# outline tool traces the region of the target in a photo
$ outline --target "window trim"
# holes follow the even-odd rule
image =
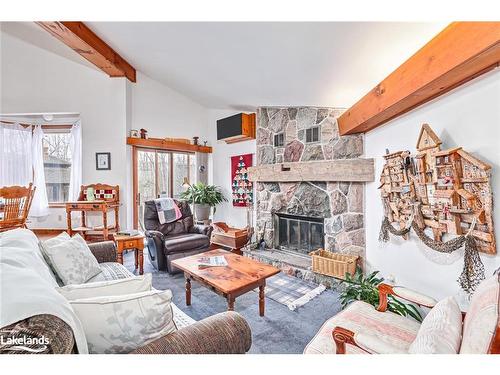
[[[275,133],[273,139],[273,146],[276,147],[284,147],[285,143],[285,136],[284,132],[277,132],[279,133]],[[281,137],[282,144],[278,144],[277,140]]]
[[[305,129],[305,143],[308,144],[321,143],[321,127],[320,125],[316,125],[309,128]],[[317,140],[307,141],[307,132],[310,131],[311,133],[311,138],[313,138],[313,131],[316,129],[318,133],[318,138]]]
[[[44,133],[49,134],[69,134],[71,131],[72,125],[41,125],[43,130],[44,130]],[[48,207],[51,208],[65,208],[67,202],[48,202]],[[47,182],[45,185],[47,186]]]

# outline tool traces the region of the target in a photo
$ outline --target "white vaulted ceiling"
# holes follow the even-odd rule
[[[259,106],[299,105],[349,107],[439,32],[446,23],[393,23],[375,22],[371,23],[351,22],[308,23],[224,23],[120,22],[85,22],[88,26],[139,71],[209,108],[249,110]]]

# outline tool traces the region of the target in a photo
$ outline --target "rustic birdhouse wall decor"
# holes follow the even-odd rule
[[[493,221],[493,199],[490,181],[491,167],[459,147],[441,150],[442,142],[428,124],[423,124],[417,142],[417,154],[411,155],[409,151],[397,151],[384,155],[385,162],[380,180],[381,195],[386,219],[400,231],[407,229],[415,222],[421,230],[431,227],[435,241],[442,241],[444,234],[461,235],[469,234],[474,237],[477,250],[485,253],[496,254],[496,248]]]

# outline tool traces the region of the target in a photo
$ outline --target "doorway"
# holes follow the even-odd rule
[[[186,176],[191,183],[195,182],[195,153],[174,152],[157,149],[151,149],[134,147],[133,163],[134,205],[134,228],[138,229],[139,219],[139,212],[143,212],[144,202],[161,197],[170,197],[179,199],[184,189],[182,185]]]

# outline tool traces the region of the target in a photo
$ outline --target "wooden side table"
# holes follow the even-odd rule
[[[135,258],[135,269],[139,268],[139,274],[141,275],[144,273],[143,269],[144,257],[143,259],[144,241],[145,237],[141,234],[134,236],[129,236],[123,235],[113,234],[113,237],[116,244],[117,250],[118,259],[117,259],[119,263],[123,264],[123,250],[134,250]]]

